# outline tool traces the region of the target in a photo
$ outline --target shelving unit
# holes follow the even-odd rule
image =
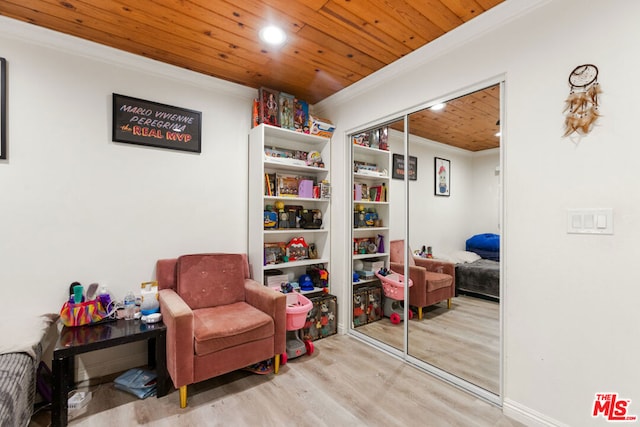
[[[309,265],[323,264],[328,271],[330,267],[330,199],[320,194],[316,197],[298,197],[290,195],[268,194],[265,174],[289,175],[302,176],[311,180],[316,184],[326,181],[330,184],[330,139],[262,124],[249,131],[249,237],[248,246],[250,263],[252,264],[254,279],[265,285],[264,273],[279,269],[292,280],[296,280],[304,273]],[[321,228],[265,228],[265,219],[264,214],[268,206],[274,206],[280,202],[286,205],[300,206],[304,209],[320,211],[322,222]],[[301,236],[307,244],[314,244],[316,248],[317,258],[291,261],[274,264],[265,264],[265,244],[286,243]],[[301,162],[282,157],[274,157],[266,155],[265,150],[289,150],[320,153],[323,167],[305,165]],[[317,287],[313,292],[322,291]]]
[[[352,206],[353,218],[351,227],[352,249],[351,259],[352,265],[352,273],[358,273],[360,280],[352,282],[351,320],[354,328],[379,320],[383,317],[383,294],[380,280],[373,274],[381,268],[389,266],[389,246],[390,196],[389,192],[390,186],[391,156],[386,143],[382,146],[380,135],[389,133],[387,128],[379,128],[352,136],[352,154],[353,168],[352,172],[353,202]],[[380,244],[380,237],[385,245],[383,249]]]
[[[352,179],[354,190],[353,205],[354,219],[352,223],[352,238],[354,245],[352,256],[352,261],[383,261],[388,268],[389,223],[389,216],[391,156],[389,151],[356,144],[352,144],[353,156],[353,170]],[[372,253],[368,250],[363,254],[357,244],[358,239],[371,238],[375,242],[378,235],[382,236],[385,251]],[[368,191],[373,187],[385,187],[383,194],[378,201],[367,199],[363,193],[357,201],[357,191],[361,191],[365,184]],[[375,209],[379,223],[367,221],[363,225],[358,213],[358,207],[363,207],[365,211]],[[370,279],[361,279],[357,282],[353,282],[354,287],[359,286],[378,283],[376,278]]]

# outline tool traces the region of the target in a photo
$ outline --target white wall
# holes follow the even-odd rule
[[[410,201],[409,206],[409,243],[412,250],[419,250],[423,245],[431,246],[434,254],[446,255],[458,250],[464,250],[466,240],[473,235],[481,233],[498,233],[500,201],[499,194],[499,176],[495,174],[500,162],[498,149],[486,150],[475,153],[411,135],[409,149],[410,155],[417,157],[418,163],[417,180],[409,182]],[[391,179],[390,190],[392,196],[391,211],[391,239],[403,239],[405,214],[404,181]],[[451,162],[450,177],[452,189],[449,197],[434,196],[434,157],[445,158]],[[389,143],[391,153],[403,153],[403,134],[391,130]]]
[[[465,150],[458,149],[413,136],[410,141],[410,155],[418,157],[418,179],[409,183],[409,215],[410,228],[409,241],[412,249],[417,250],[423,246],[431,246],[434,254],[449,254],[456,250],[465,250],[465,240],[471,236],[471,205],[474,188],[473,178],[474,174],[474,167],[472,153]],[[450,193],[448,197],[434,195],[434,157],[450,160]]]
[[[506,77],[503,169],[505,210],[503,229],[504,270],[504,411],[534,425],[603,425],[603,420],[590,418],[595,393],[609,391],[631,400],[630,414],[640,415],[640,350],[639,271],[634,269],[640,207],[635,187],[640,178],[640,145],[635,142],[635,103],[640,87],[633,84],[640,60],[636,57],[640,1],[599,2],[510,0],[427,47],[316,106],[319,114],[337,122],[332,161],[333,197],[332,236],[348,235],[351,207],[347,149],[343,136],[350,130],[502,75]],[[118,294],[152,277],[156,258],[206,250],[246,251],[246,192],[246,162],[250,104],[254,91],[221,82],[0,18],[0,53],[8,60],[9,160],[0,164],[0,233],[0,299],[5,303],[23,302],[33,312],[58,311],[71,280],[105,283]],[[110,139],[110,96],[113,92],[203,111],[203,152],[199,155],[113,143]],[[602,117],[593,133],[578,143],[561,138],[568,72],[586,61],[599,65],[602,88]],[[614,208],[614,236],[583,236],[566,234],[566,208],[610,207]],[[332,239],[332,289],[344,301],[349,274],[350,243]],[[527,13],[510,20],[509,15],[531,8]],[[348,319],[341,304],[341,319]]]
[[[591,417],[596,392],[618,392],[621,398],[630,399],[629,415],[640,415],[640,371],[636,366],[640,356],[640,310],[636,309],[640,290],[640,271],[634,268],[640,206],[635,186],[640,180],[640,144],[636,144],[636,101],[640,86],[633,84],[640,61],[635,53],[639,36],[640,1],[589,2],[588,7],[580,0],[529,1],[511,0],[379,73],[316,105],[319,113],[337,123],[334,154],[340,155],[341,136],[360,125],[394,117],[397,113],[500,76],[506,77],[503,169],[505,213],[503,227],[504,385],[503,392],[505,412],[533,425],[603,426],[604,419]],[[570,91],[566,80],[574,66],[594,62],[600,70],[602,116],[593,132],[578,142],[563,137],[563,104]],[[611,207],[614,211],[614,236],[567,235],[566,209],[580,207]],[[334,241],[333,257],[347,256],[348,245]],[[347,235],[347,217],[342,225],[333,220],[333,235]],[[334,197],[340,199],[342,175],[334,173]]]
[[[247,141],[254,90],[99,46],[9,19],[0,16],[0,54],[7,59],[8,160],[0,162],[0,300],[4,304],[16,304],[35,313],[58,312],[73,280],[88,285],[94,281],[105,285],[120,299],[128,289],[138,289],[141,282],[155,278],[156,259],[203,251],[247,252]],[[111,97],[113,92],[202,112],[202,154],[111,142]]]
[[[473,153],[472,158],[471,194],[468,214],[466,218],[469,236],[482,233],[491,233],[500,234],[500,156],[499,149],[491,149]]]

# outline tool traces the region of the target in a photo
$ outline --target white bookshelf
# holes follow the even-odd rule
[[[354,218],[351,225],[352,235],[352,262],[357,260],[365,262],[384,260],[387,267],[389,263],[389,225],[390,217],[389,213],[390,195],[389,191],[391,170],[391,156],[389,151],[375,148],[352,144],[352,153],[354,165],[352,173],[352,184],[354,191],[352,211],[355,216],[358,205],[368,210],[374,209],[383,224],[375,226],[367,225],[357,226],[358,221]],[[355,184],[365,185],[369,188],[383,184],[386,188],[386,198],[380,201],[361,199],[356,201],[355,190]],[[355,240],[365,238],[376,239],[378,235],[382,236],[385,247],[384,252],[367,253],[361,253],[355,250]],[[357,171],[356,162],[363,162],[371,166],[375,165],[375,171]],[[362,280],[353,282],[353,286],[379,282],[375,277],[374,279]]]
[[[273,270],[279,270],[296,280],[300,275],[305,274],[308,266],[322,263],[330,271],[330,198],[297,197],[273,195],[267,195],[265,174],[286,174],[313,178],[317,184],[325,180],[330,183],[330,139],[262,124],[249,131],[249,229],[248,244],[249,258],[252,265],[254,279],[264,284],[264,273]],[[275,206],[279,201],[287,205],[301,206],[305,209],[316,209],[322,213],[322,227],[318,229],[290,228],[273,228],[265,229],[264,220],[264,212],[268,206]],[[305,259],[265,265],[264,248],[266,243],[287,243],[295,237],[303,237],[307,244],[315,244],[317,251],[317,259]],[[265,155],[265,149],[279,149],[309,152],[316,151],[320,153],[324,167],[308,166],[301,162],[283,158],[275,158]]]

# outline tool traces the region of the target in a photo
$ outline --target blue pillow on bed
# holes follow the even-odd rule
[[[499,261],[500,243],[500,236],[492,233],[486,233],[482,234],[478,234],[473,236],[466,241],[466,250],[474,252],[481,256],[482,258]]]

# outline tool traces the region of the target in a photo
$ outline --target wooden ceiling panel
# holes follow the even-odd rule
[[[187,69],[255,88],[263,86],[291,93],[313,104],[343,89],[430,42],[499,4],[505,0],[275,0],[251,1],[243,0],[1,0],[0,14]],[[259,29],[269,23],[278,23],[289,34],[285,45],[279,48],[270,47],[257,38]],[[480,108],[483,102],[478,99],[472,107]]]
[[[461,19],[466,22],[477,16],[484,11],[484,8],[474,0],[441,0],[443,4],[451,10]]]
[[[422,13],[426,10],[430,12],[425,16],[436,25],[445,33],[464,23],[465,22],[461,19],[439,0],[407,0],[407,3],[413,7],[416,10]]]
[[[386,64],[390,64],[399,58],[411,52],[411,50],[400,42],[387,34],[377,30],[371,26],[361,17],[333,1],[328,1],[319,13],[327,22],[314,23],[310,26],[324,27],[323,31],[335,37],[338,37],[357,50],[378,60]]]
[[[496,134],[500,129],[499,121],[500,115],[500,89],[499,84],[491,87],[448,101],[444,109],[436,111],[427,109],[411,114],[409,121],[409,132],[423,138],[471,151],[479,151],[499,147],[500,139]]]

